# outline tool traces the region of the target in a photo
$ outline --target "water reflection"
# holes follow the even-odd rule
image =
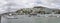
[[[60,16],[58,15],[50,15],[48,14],[44,15],[38,14],[40,15],[16,15],[8,16],[8,15],[3,18],[6,18],[7,19],[7,23],[60,23]],[[30,16],[30,17],[29,18],[29,16]]]
[[[38,14],[36,15],[29,15],[29,17],[33,16],[40,17],[58,17],[56,18],[60,17],[60,15],[59,14],[55,15],[57,14],[54,15],[50,14],[51,15],[47,14],[46,15],[44,14],[40,15],[42,14]]]

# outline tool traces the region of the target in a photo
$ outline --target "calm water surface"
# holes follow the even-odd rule
[[[18,19],[12,19],[10,18],[9,20],[7,16],[6,20],[7,18],[7,23],[60,23],[60,17],[56,18],[58,17],[43,17],[45,16],[41,17],[33,16],[32,17],[28,17],[28,15],[22,15],[18,16],[14,16]]]

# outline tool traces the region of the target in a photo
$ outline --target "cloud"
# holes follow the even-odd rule
[[[10,11],[15,10],[22,8],[32,8],[34,5],[35,0],[0,0],[0,13],[3,13],[8,12],[8,8],[10,8]],[[11,2],[11,6],[9,5]],[[16,5],[13,5],[14,4]]]
[[[37,0],[36,2],[37,4],[35,5],[40,5],[47,6],[49,8],[55,8],[59,9],[60,7],[60,0]]]
[[[1,13],[5,12],[3,13],[7,12],[8,6],[7,4],[11,3],[16,5],[12,5],[10,8],[10,11],[15,10],[22,8],[31,8],[38,5],[43,6],[45,6],[49,8],[59,8],[60,6],[60,1],[58,0],[54,1],[56,0],[0,0],[0,11],[1,9],[0,13]]]

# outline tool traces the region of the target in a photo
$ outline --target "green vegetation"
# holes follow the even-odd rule
[[[59,11],[57,12],[56,13],[56,14],[60,14],[60,11]]]
[[[45,7],[39,6],[41,7],[37,6],[39,7],[29,8],[27,8],[15,11],[17,12],[15,13],[22,14],[31,14],[29,13],[35,14],[33,13],[42,14],[52,14],[50,13],[54,12],[54,14],[60,14],[60,11],[57,12],[57,10],[54,10],[50,11],[52,10]]]

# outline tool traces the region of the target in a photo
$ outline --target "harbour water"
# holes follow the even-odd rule
[[[37,16],[31,16],[30,18],[29,15],[17,15],[17,16],[9,16],[7,15],[7,16],[4,16],[4,17],[2,16],[2,20],[1,20],[1,23],[60,23],[60,17],[58,17],[59,16],[59,14],[57,16],[55,15],[54,16],[49,16],[47,15],[47,16],[44,16],[42,15],[42,16],[38,15]],[[48,16],[48,17],[47,16]],[[3,19],[4,18],[4,19]]]

